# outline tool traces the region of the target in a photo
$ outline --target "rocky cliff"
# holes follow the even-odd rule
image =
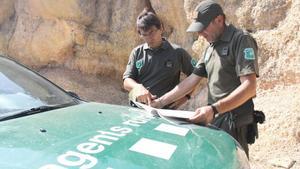
[[[111,1],[101,0],[71,0],[67,1],[61,0],[1,0],[0,5],[0,53],[9,55],[21,61],[30,66],[38,67],[51,66],[63,66],[73,70],[79,70],[84,73],[103,75],[114,75],[118,78],[123,71],[132,48],[141,42],[135,30],[135,19],[144,6],[143,1],[137,0],[115,0]],[[300,2],[296,0],[246,0],[242,1],[238,0],[219,0],[225,10],[228,22],[252,31],[260,47],[260,54],[261,80],[259,86],[263,89],[273,88],[278,84],[285,85],[299,83],[300,71],[299,67],[300,61],[299,52],[300,34],[299,30],[300,20]],[[193,43],[193,36],[184,32],[191,19],[191,12],[200,0],[168,0],[164,1],[152,0],[151,2],[153,7],[164,22],[167,37],[172,41],[181,45],[191,52],[191,46],[193,45],[193,55],[197,58],[206,43],[201,39]]]
[[[0,53],[7,54],[21,61],[26,64],[34,67],[55,66],[63,66],[73,70],[79,70],[84,73],[103,75],[114,75],[118,78],[124,69],[131,49],[141,42],[135,28],[135,21],[138,14],[143,10],[144,4],[139,0],[116,0],[112,1],[100,0],[71,0],[67,1],[63,0],[5,0],[0,2],[1,7],[0,24],[1,28],[0,33]],[[186,38],[185,30],[187,23],[183,6],[183,2],[180,0],[162,2],[157,0],[151,3],[159,15],[163,18],[166,29],[166,34],[169,38],[178,43],[187,46],[192,43],[191,38]]]

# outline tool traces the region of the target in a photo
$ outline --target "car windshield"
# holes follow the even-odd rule
[[[75,102],[73,97],[69,96],[67,93],[48,81],[35,73],[13,61],[3,57],[0,57],[0,117],[5,116],[9,114],[14,114],[14,112],[20,112],[43,106],[51,106],[64,105],[71,104]]]

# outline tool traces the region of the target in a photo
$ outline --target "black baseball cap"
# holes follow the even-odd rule
[[[219,15],[224,15],[222,8],[219,4],[212,0],[205,0],[201,2],[200,3],[196,8],[194,12],[194,22],[188,27],[187,32],[200,32],[204,30],[210,23],[213,19],[214,19]]]

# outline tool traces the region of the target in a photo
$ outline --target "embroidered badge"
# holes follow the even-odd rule
[[[194,68],[197,64],[197,60],[193,58],[192,57],[191,62],[191,63]]]
[[[135,65],[138,70],[139,72],[142,67],[143,67],[144,63],[142,59],[141,59],[137,61],[136,61]]]
[[[228,52],[229,48],[227,47],[223,47],[221,53],[222,56],[227,56],[228,54]]]
[[[172,68],[173,66],[173,62],[171,60],[167,60],[165,63],[165,66],[169,68]]]
[[[255,54],[253,48],[245,48],[244,51],[244,58],[247,60],[254,60],[255,58]]]

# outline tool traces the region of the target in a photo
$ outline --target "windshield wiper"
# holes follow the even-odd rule
[[[44,105],[39,107],[35,107],[24,111],[16,112],[12,113],[2,117],[0,117],[0,121],[2,121],[16,118],[25,116],[39,113],[52,110],[65,107],[72,105],[74,105],[73,102],[71,103],[56,105]]]

